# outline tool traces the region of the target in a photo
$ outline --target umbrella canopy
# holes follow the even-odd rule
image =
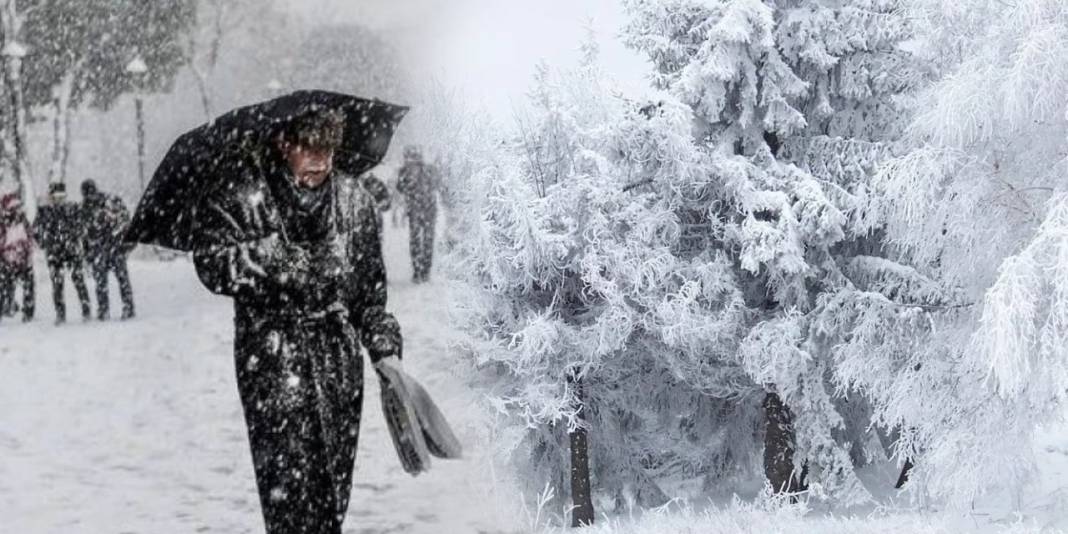
[[[345,127],[341,145],[335,152],[334,166],[339,171],[356,177],[380,163],[385,155],[395,129],[409,108],[380,101],[324,91],[297,91],[268,101],[233,110],[180,136],[172,145],[156,170],[138,206],[124,238],[125,242],[150,244],[185,251],[193,247],[195,209],[204,194],[232,175],[226,170],[242,164],[246,154],[243,147],[268,147],[274,137],[293,118],[315,110],[334,110],[342,115]]]

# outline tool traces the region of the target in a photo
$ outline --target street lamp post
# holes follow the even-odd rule
[[[149,71],[147,65],[143,59],[138,55],[126,65],[125,70],[135,78],[136,87],[135,96],[135,103],[137,130],[139,175],[140,191],[145,191],[145,134],[142,91],[144,75]]]
[[[18,191],[28,211],[28,216],[32,219],[35,215],[35,201],[25,162],[25,123],[23,90],[21,80],[21,66],[22,60],[27,54],[27,49],[22,44],[15,40],[10,40],[3,47],[0,53],[4,58],[7,70],[8,85],[10,89],[12,114],[14,156],[13,169]]]

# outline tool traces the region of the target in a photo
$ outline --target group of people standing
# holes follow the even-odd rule
[[[43,249],[50,275],[57,324],[65,323],[67,317],[64,293],[65,279],[69,275],[77,293],[83,319],[92,320],[92,309],[83,270],[88,266],[94,280],[97,304],[97,320],[110,319],[108,275],[113,273],[117,279],[123,304],[122,319],[131,319],[135,314],[133,295],[127,268],[127,257],[133,246],[122,242],[123,233],[130,219],[129,211],[120,197],[101,191],[92,179],[81,183],[82,202],[74,202],[67,199],[65,183],[50,183],[47,204],[40,207],[35,221],[31,225],[17,193],[0,197],[0,317],[15,315],[20,307],[15,297],[18,289],[22,292],[21,312],[23,321],[33,321],[35,309],[33,250],[35,246]]]

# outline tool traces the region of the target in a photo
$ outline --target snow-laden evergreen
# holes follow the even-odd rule
[[[631,45],[647,54],[655,67],[654,83],[690,107],[698,119],[696,136],[715,165],[691,211],[697,232],[716,238],[709,244],[729,258],[753,316],[742,335],[735,358],[751,380],[784,401],[792,416],[796,453],[793,459],[796,477],[806,467],[812,495],[847,504],[865,501],[869,494],[854,475],[854,466],[884,457],[876,434],[892,435],[903,423],[874,413],[857,386],[875,373],[908,368],[911,346],[929,326],[924,305],[945,305],[948,292],[919,272],[888,257],[879,231],[881,224],[868,209],[870,178],[879,162],[891,155],[908,111],[906,97],[926,79],[921,62],[900,46],[913,35],[899,2],[864,0],[834,3],[804,0],[766,1],[627,0],[632,19],[624,35]]]
[[[532,496],[550,482],[558,495],[567,495],[567,431],[581,425],[589,431],[594,490],[602,490],[609,507],[661,504],[667,495],[659,483],[667,479],[705,476],[708,481],[756,468],[759,397],[732,354],[750,316],[728,255],[712,248],[692,246],[679,212],[683,196],[698,194],[708,175],[708,161],[692,141],[690,109],[678,103],[644,104],[622,98],[596,66],[592,49],[583,67],[563,73],[541,68],[531,95],[533,111],[514,138],[479,165],[470,185],[469,213],[475,218],[458,249],[463,279],[459,300],[461,324],[471,336],[463,346],[480,371],[479,384],[504,417],[505,426],[519,429],[505,445],[522,468]]]
[[[870,498],[854,468],[889,457],[915,464],[911,487],[962,503],[985,491],[991,479],[1018,488],[1030,471],[1024,452],[1036,427],[1060,414],[1068,373],[1058,358],[1068,334],[1060,280],[1067,206],[1057,182],[1064,174],[1066,69],[1055,60],[1065,51],[1065,7],[1035,0],[1004,10],[980,1],[971,10],[920,1],[908,17],[901,2],[630,0],[626,40],[652,60],[657,98],[638,104],[619,95],[589,56],[583,68],[564,73],[541,68],[531,95],[534,111],[511,140],[484,151],[469,181],[468,220],[460,247],[465,347],[499,411],[520,429],[506,447],[528,463],[532,491],[548,481],[564,492],[567,430],[582,426],[590,430],[595,488],[612,488],[615,505],[634,499],[648,505],[672,494],[662,482],[675,476],[704,476],[707,489],[738,473],[753,473],[764,449],[766,467],[785,460],[814,497],[850,505]],[[927,91],[923,86],[943,71],[949,75]],[[774,443],[766,429],[783,431]]]
[[[895,418],[912,420],[913,448],[918,457],[917,476],[931,492],[963,504],[986,491],[1004,489],[1015,495],[1036,468],[1028,452],[1039,427],[1063,419],[1068,381],[1065,348],[1068,337],[1068,254],[1068,198],[1065,187],[1068,132],[1068,62],[1068,3],[1052,0],[995,1],[973,0],[961,2],[922,1],[916,17],[928,30],[920,44],[925,53],[940,60],[945,76],[916,101],[920,112],[909,135],[910,148],[888,163],[874,180],[868,215],[882,222],[888,239],[901,254],[942,285],[956,288],[963,313],[941,318],[939,331],[914,356],[918,369],[909,376],[866,385]]]
[[[902,424],[877,417],[854,387],[858,370],[908,367],[909,349],[930,324],[924,306],[944,305],[947,292],[915,270],[885,257],[879,235],[872,232],[865,192],[876,164],[890,154],[905,109],[894,99],[924,79],[914,59],[897,45],[910,36],[902,15],[893,4],[851,3],[835,10],[818,3],[704,2],[627,2],[633,21],[627,32],[629,43],[647,52],[657,68],[658,101],[638,104],[619,96],[596,68],[591,49],[583,69],[558,75],[541,68],[531,95],[536,111],[508,149],[483,165],[470,190],[478,192],[470,205],[481,218],[465,242],[466,303],[465,328],[477,336],[468,346],[500,411],[528,425],[518,457],[534,456],[534,470],[561,489],[567,472],[564,429],[586,424],[590,430],[596,487],[618,487],[642,496],[661,495],[655,483],[668,475],[704,475],[708,486],[735,472],[752,472],[759,464],[765,395],[781,396],[792,414],[797,453],[787,471],[806,472],[814,495],[849,504],[869,497],[853,467],[884,456],[872,421],[886,421],[884,436]],[[592,413],[586,423],[576,415],[580,405]]]

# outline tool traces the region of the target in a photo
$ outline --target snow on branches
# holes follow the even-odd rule
[[[562,429],[589,428],[594,475],[619,506],[632,498],[649,505],[666,500],[656,481],[671,475],[705,476],[711,480],[753,468],[756,454],[756,388],[733,361],[733,349],[749,316],[731,263],[723,253],[679,254],[686,232],[678,214],[689,201],[682,194],[701,194],[699,184],[709,178],[708,162],[693,143],[689,109],[671,100],[645,105],[622,98],[593,63],[571,71],[539,70],[532,96],[534,112],[520,123],[520,132],[472,177],[468,189],[482,208],[467,238],[461,241],[462,283],[467,300],[458,313],[469,339],[462,346],[480,368],[479,386],[487,390],[492,404],[512,422],[530,428],[514,446],[534,488],[544,485],[546,475],[560,487],[566,454],[558,454],[565,445]],[[585,396],[580,398],[574,380],[582,381]],[[579,418],[576,406],[585,406],[586,419]]]
[[[596,48],[586,47],[581,68],[562,72],[540,67],[530,96],[534,112],[520,119],[518,131],[486,153],[466,180],[471,209],[460,248],[462,348],[479,370],[478,384],[508,422],[526,429],[509,446],[527,468],[536,491],[549,479],[563,486],[565,430],[588,429],[595,477],[616,501],[662,501],[664,477],[701,476],[708,483],[755,470],[762,448],[771,485],[847,505],[870,499],[854,468],[891,457],[917,466],[909,485],[958,502],[984,492],[989,472],[1014,485],[1027,479],[1027,463],[1017,453],[1037,425],[1056,416],[1068,386],[1062,351],[1068,334],[1068,291],[1063,286],[1068,203],[1064,199],[1067,69],[1054,59],[1068,55],[1068,8],[1051,0],[1029,0],[996,9],[986,0],[962,11],[942,2],[885,0],[623,0],[631,17],[623,39],[651,59],[656,98],[638,103],[621,96],[596,65]],[[963,21],[957,30],[944,25],[955,17]]]
[[[794,477],[806,472],[812,494],[846,504],[864,501],[869,495],[852,472],[872,438],[869,409],[845,409],[843,402],[861,381],[852,371],[887,367],[879,358],[902,353],[930,327],[921,304],[948,300],[944,289],[898,261],[881,237],[886,222],[873,195],[872,180],[879,165],[896,152],[892,144],[902,131],[908,94],[924,82],[924,66],[900,45],[913,34],[898,2],[873,0],[830,3],[804,0],[768,1],[626,0],[632,19],[624,35],[628,44],[648,54],[656,72],[653,82],[693,110],[699,143],[710,173],[688,208],[702,214],[712,239],[697,242],[720,251],[732,266],[749,318],[735,342],[722,345],[737,348],[733,358],[755,384],[782,398],[792,417],[794,455]],[[864,353],[859,346],[884,349]],[[887,334],[876,338],[876,324]],[[768,422],[781,420],[769,412]],[[843,364],[850,372],[838,373]]]
[[[1013,492],[1027,482],[1035,467],[1028,453],[1036,428],[1063,417],[1068,371],[1064,357],[1068,300],[1064,291],[1066,208],[1064,180],[1068,173],[1064,152],[1068,142],[1068,70],[1062,58],[1068,53],[1068,4],[1052,0],[940,2],[921,0],[914,14],[924,32],[917,48],[936,59],[942,78],[913,101],[918,112],[901,151],[878,170],[864,211],[871,220],[881,220],[887,241],[914,265],[943,286],[954,287],[960,304],[974,304],[942,318],[921,349],[922,366],[910,373],[914,384],[901,394],[924,392],[928,403],[892,402],[881,388],[869,388],[887,413],[910,421],[909,440],[919,459],[917,478],[930,493],[960,505],[985,492],[1002,488]]]

